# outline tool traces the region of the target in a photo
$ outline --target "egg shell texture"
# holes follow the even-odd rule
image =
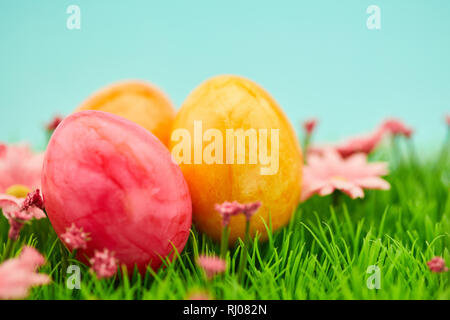
[[[159,256],[165,257],[173,251],[172,243],[181,252],[187,240],[191,223],[192,206],[188,188],[179,167],[172,160],[170,153],[157,138],[141,127],[123,118],[107,113],[96,111],[83,111],[69,116],[58,126],[51,139],[45,157],[42,178],[42,189],[48,216],[57,234],[61,235],[72,223],[90,233],[91,239],[88,243],[88,249],[80,252],[80,256],[92,256],[95,249],[100,250],[107,248],[114,252],[120,263],[125,264],[129,270],[133,270],[135,263],[142,272],[149,263],[154,270],[162,264]]]
[[[220,240],[222,228],[220,215],[214,210],[214,204],[237,200],[244,203],[260,200],[262,205],[257,214],[252,217],[250,230],[253,236],[258,231],[263,239],[267,238],[265,222],[269,226],[269,217],[271,217],[272,229],[276,230],[287,224],[299,201],[301,188],[302,167],[303,163],[301,150],[294,131],[286,116],[272,97],[261,87],[252,81],[238,76],[226,75],[215,77],[205,82],[195,89],[185,101],[175,119],[172,134],[178,129],[187,129],[194,138],[194,121],[202,121],[203,132],[211,128],[221,130],[225,147],[226,129],[267,129],[269,133],[268,144],[269,155],[271,151],[270,133],[272,129],[279,129],[279,169],[275,175],[261,175],[261,167],[267,167],[261,164],[249,164],[249,143],[246,141],[246,164],[226,164],[224,158],[224,164],[193,164],[179,163],[189,186],[193,205],[193,220],[199,230],[206,233],[216,240]],[[230,245],[239,237],[243,238],[245,230],[245,216],[240,215],[230,218]],[[168,148],[173,151],[179,141],[174,139]],[[194,155],[194,142],[190,153]],[[209,142],[203,142],[203,149]]]
[[[171,126],[175,116],[175,110],[171,102],[162,90],[148,83],[141,81],[131,80],[133,81],[126,81],[113,84],[96,92],[84,102],[76,111],[93,110],[97,110],[107,112],[121,116],[140,125],[151,132],[163,142],[167,147]]]

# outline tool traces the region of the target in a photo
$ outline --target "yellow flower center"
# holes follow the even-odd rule
[[[14,185],[10,187],[6,190],[6,194],[18,198],[26,198],[26,197],[30,191],[31,190],[27,187],[23,185],[17,184],[19,185]]]

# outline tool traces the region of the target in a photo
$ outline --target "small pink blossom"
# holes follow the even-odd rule
[[[251,217],[256,213],[261,206],[263,204],[259,201],[254,202],[245,204],[242,205],[242,211],[243,213],[246,217],[247,221],[250,221]]]
[[[313,154],[308,156],[308,165],[304,166],[304,171],[302,193],[302,199],[303,201],[315,194],[322,196],[328,195],[337,189],[342,191],[352,198],[364,197],[364,193],[363,189],[377,189],[386,190],[390,188],[389,183],[379,177],[387,174],[387,163],[382,162],[374,163],[368,163],[366,154],[361,153],[355,154],[345,159],[333,149],[326,149],[322,155],[315,155]]]
[[[215,205],[215,209],[220,215],[222,219],[222,225],[226,227],[229,223],[231,217],[236,215],[242,212],[243,210],[243,205],[236,201],[230,202],[227,201],[223,203]]]
[[[428,262],[427,263],[428,266],[431,271],[437,273],[443,272],[447,272],[448,270],[449,269],[445,266],[445,262],[443,258],[439,257],[434,257]]]
[[[21,230],[24,225],[26,220],[24,218],[17,216],[19,215],[14,215],[9,221],[10,226],[8,234],[8,237],[13,240],[17,240],[19,236]]]
[[[322,155],[329,149],[333,149],[337,151],[342,157],[346,158],[354,154],[359,153],[369,154],[376,149],[383,139],[385,133],[385,129],[379,128],[373,132],[365,135],[357,136],[349,138],[347,140],[342,142],[335,145],[309,146],[307,152],[307,156],[312,155]]]
[[[18,236],[21,229],[26,222],[32,219],[41,219],[47,217],[43,211],[39,206],[43,207],[43,203],[41,200],[37,200],[38,196],[37,197],[36,192],[40,194],[38,189],[35,192],[31,193],[25,199],[17,198],[13,196],[5,195],[0,195],[0,207],[2,210],[4,215],[8,221],[10,225],[9,238],[16,240]]]
[[[210,256],[200,255],[197,260],[197,264],[202,268],[205,273],[207,278],[209,279],[213,278],[216,274],[219,274],[225,272],[227,266],[226,261],[218,257],[214,256]]]
[[[82,249],[86,249],[87,247],[87,243],[90,239],[89,238],[89,234],[85,232],[84,233],[82,228],[77,228],[75,224],[72,224],[71,227],[67,228],[65,233],[61,234],[61,238],[70,250]]]
[[[28,193],[28,194],[25,199],[22,206],[23,210],[27,210],[30,208],[34,207],[39,209],[42,210],[44,209],[44,202],[43,198],[39,189],[36,189],[35,191]]]
[[[50,283],[51,279],[48,275],[36,272],[37,268],[45,263],[44,257],[35,249],[31,247],[25,246],[22,251],[19,257],[7,260],[0,265],[0,299],[23,299],[27,297],[29,293],[29,289],[34,286],[43,285]]]
[[[385,130],[387,132],[393,135],[402,135],[408,138],[410,138],[413,132],[413,129],[405,124],[405,123],[398,119],[391,118],[386,120],[382,123],[381,128]]]
[[[227,201],[223,203],[215,205],[215,210],[221,215],[222,221],[222,226],[227,226],[229,223],[231,217],[243,213],[248,221],[251,219],[251,218],[261,206],[261,202],[259,201],[254,202],[245,204],[242,204],[236,201],[230,202]]]
[[[317,119],[313,118],[314,119],[310,119],[304,122],[303,123],[303,127],[307,135],[311,135],[314,131],[317,125],[318,121]]]
[[[450,114],[446,114],[445,119],[448,127],[449,126],[450,128]]]
[[[90,259],[91,267],[96,274],[99,279],[104,278],[110,278],[116,274],[118,266],[118,260],[114,257],[114,253],[105,248],[103,251],[94,251],[94,257]]]
[[[59,125],[62,121],[64,119],[60,116],[55,116],[46,126],[47,131],[54,131]]]
[[[335,149],[335,147],[329,144],[324,144],[320,145],[309,145],[306,151],[306,157],[313,155],[322,156],[326,149]]]
[[[30,190],[40,188],[44,154],[42,153],[33,153],[27,145],[8,145],[0,143],[0,193],[5,193],[8,188],[17,185],[22,185],[26,187]]]
[[[379,129],[374,132],[367,135],[351,138],[346,141],[342,143],[337,145],[335,148],[339,153],[342,157],[346,158],[354,154],[359,153],[369,154],[379,145],[383,138],[384,130]]]

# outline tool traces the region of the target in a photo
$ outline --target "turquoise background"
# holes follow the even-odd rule
[[[416,128],[415,140],[426,148],[440,145],[445,135],[444,113],[450,111],[450,1],[427,0],[259,1],[190,1],[10,0],[0,0],[0,7],[0,141],[30,141],[36,146],[42,146],[46,140],[43,126],[55,113],[68,114],[89,95],[98,89],[115,81],[132,78],[149,80],[162,88],[179,107],[189,92],[207,78],[219,74],[237,74],[253,79],[267,89],[281,105],[297,130],[301,120],[312,116],[320,118],[317,139],[321,141],[335,141],[350,135],[371,131],[386,115],[400,117]],[[81,30],[66,29],[67,8],[71,3],[81,7]],[[381,30],[368,30],[366,8],[373,3],[381,8]]]

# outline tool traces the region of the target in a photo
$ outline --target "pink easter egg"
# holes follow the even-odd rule
[[[51,138],[46,152],[42,176],[42,189],[48,216],[57,234],[61,236],[72,223],[90,234],[91,239],[87,244],[87,249],[79,250],[79,257],[86,261],[86,257],[92,257],[95,250],[102,250],[106,248],[114,252],[120,264],[125,264],[130,272],[136,266],[143,273],[149,265],[155,270],[161,265],[161,257],[173,257],[174,247],[181,253],[187,241],[191,224],[192,206],[189,191],[181,171],[177,164],[172,161],[171,155],[164,145],[152,134],[134,123],[115,115],[99,111],[82,111],[67,117],[58,127]]]

